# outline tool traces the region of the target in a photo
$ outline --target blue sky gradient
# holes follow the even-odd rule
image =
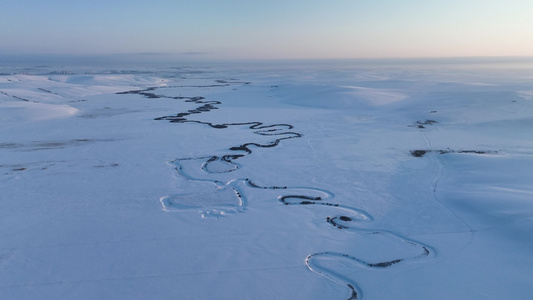
[[[381,1],[357,0],[320,1],[316,0],[272,0],[268,1],[236,0],[217,1],[211,0],[180,1],[162,0],[145,1],[135,0],[94,0],[90,1],[54,0],[0,0],[2,15],[0,19],[0,54],[67,54],[78,55],[134,53],[169,53],[219,59],[337,58],[436,57],[479,56],[533,56],[533,17],[533,1],[529,0],[438,0],[385,0]]]

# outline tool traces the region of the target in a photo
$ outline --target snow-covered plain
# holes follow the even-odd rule
[[[348,63],[297,64],[181,67],[173,64],[163,67],[125,67],[112,71],[110,67],[2,67],[0,74],[0,299],[528,299],[533,292],[533,68],[474,65],[405,64],[379,65]]]

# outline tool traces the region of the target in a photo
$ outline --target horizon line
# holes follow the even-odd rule
[[[270,58],[238,58],[232,57],[222,58],[207,58],[210,60],[353,60],[384,60],[435,59],[461,59],[484,58],[533,58],[533,55],[469,55],[467,56],[394,56],[372,57],[358,56],[350,57],[306,57],[302,58],[288,57]],[[90,58],[126,56],[140,56],[147,57],[151,56],[155,57],[170,56],[176,57],[181,56],[186,57],[208,55],[212,55],[217,54],[212,52],[192,51],[186,52],[145,52],[123,53],[0,53],[0,57],[25,57],[38,56],[61,57],[79,57]]]

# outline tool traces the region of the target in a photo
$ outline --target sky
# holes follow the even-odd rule
[[[71,55],[144,54],[171,54],[201,58],[224,59],[397,58],[436,57],[509,56],[533,56],[533,0],[301,0],[187,0],[98,0],[84,1],[62,0],[0,0],[0,54],[67,54]]]

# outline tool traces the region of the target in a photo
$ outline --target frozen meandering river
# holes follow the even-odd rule
[[[484,299],[523,298],[533,292],[530,255],[533,208],[532,195],[533,129],[533,69],[474,65],[350,64],[332,64],[251,65],[196,67],[146,67],[119,69],[66,67],[5,68],[0,77],[0,227],[0,298],[13,299],[174,299]]]

